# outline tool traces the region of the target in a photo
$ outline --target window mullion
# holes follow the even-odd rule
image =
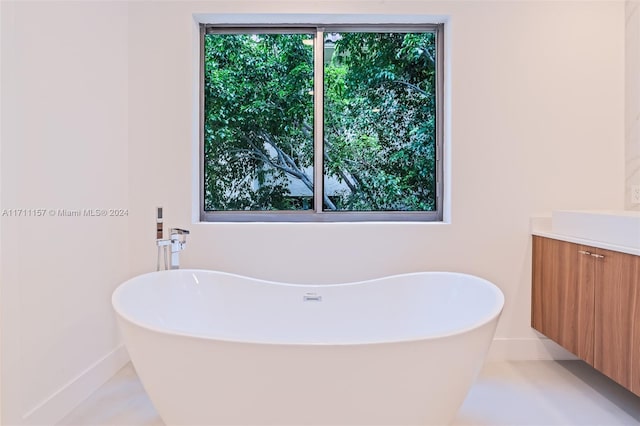
[[[324,169],[323,165],[324,161],[323,149],[324,125],[324,28],[318,28],[315,35],[314,52],[314,158],[314,209],[315,213],[321,213],[323,209],[324,179]]]

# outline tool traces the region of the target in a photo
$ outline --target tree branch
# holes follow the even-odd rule
[[[353,174],[342,169],[339,169],[338,173],[343,180],[350,189],[352,193],[356,193],[358,191],[359,183]],[[328,152],[327,148],[330,148],[331,146],[330,142],[324,137],[323,151],[326,161],[331,161],[331,158]],[[303,127],[303,131],[307,136],[313,129],[307,122],[302,123]],[[349,176],[346,176],[348,172]]]
[[[390,83],[395,83],[399,84],[404,85],[412,89],[425,96],[431,96],[431,94],[430,93],[411,83],[401,80],[386,80]]]
[[[298,179],[313,193],[313,182],[301,168],[297,165],[293,159],[278,146],[271,136],[264,132],[260,132],[261,139],[275,150],[278,160],[279,161],[275,162],[261,150],[254,143],[249,137],[245,136],[244,138],[253,149],[252,153],[265,163]],[[323,200],[326,206],[332,210],[338,210],[334,203],[330,200],[326,194],[323,194]]]

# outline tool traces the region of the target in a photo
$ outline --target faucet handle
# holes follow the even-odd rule
[[[190,234],[190,231],[185,229],[177,228],[171,228],[170,231],[171,234],[187,235]]]

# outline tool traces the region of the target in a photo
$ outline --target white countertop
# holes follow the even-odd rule
[[[629,247],[611,244],[604,241],[600,241],[578,238],[569,235],[565,235],[552,232],[551,217],[535,217],[531,219],[531,231],[532,235],[550,238],[588,246],[595,247],[640,256],[640,249]]]

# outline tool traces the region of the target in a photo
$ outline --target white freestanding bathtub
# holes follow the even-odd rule
[[[202,426],[231,425],[444,425],[451,422],[481,367],[490,344],[504,303],[503,294],[497,287],[484,279],[458,273],[432,272],[413,273],[354,283],[323,285],[299,285],[270,282],[220,272],[197,270],[175,270],[150,273],[136,277],[120,285],[113,294],[112,302],[133,364],[152,402],[167,425]]]

